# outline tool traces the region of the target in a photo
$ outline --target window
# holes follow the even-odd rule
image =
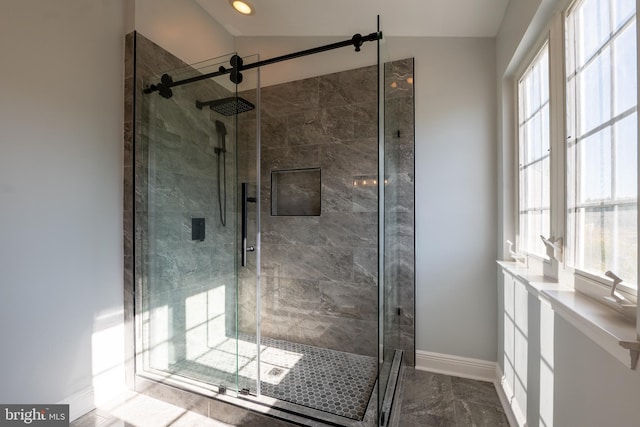
[[[550,168],[549,95],[549,60],[548,47],[546,44],[524,73],[518,84],[518,110],[519,137],[518,141],[519,175],[519,250],[525,253],[534,254],[542,257],[546,255],[545,248],[540,236],[550,237]]]
[[[567,144],[566,148],[567,166],[566,184],[567,194],[567,263],[579,271],[601,275],[609,269],[623,279],[626,286],[637,287],[637,82],[635,0],[582,0],[573,5],[566,15],[566,116]]]

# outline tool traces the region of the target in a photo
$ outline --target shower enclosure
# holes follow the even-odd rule
[[[129,378],[137,389],[137,379],[152,380],[285,419],[354,426],[387,425],[400,360],[413,365],[413,60],[389,62],[383,43],[378,45],[379,64],[260,88],[260,67],[239,70],[238,64],[259,64],[258,56],[240,58],[236,53],[189,66],[138,33],[129,35],[134,60],[130,85],[133,100],[129,133],[133,141],[130,169],[135,196],[132,209],[125,208],[125,243],[128,213],[134,217],[130,253],[133,289],[130,322],[135,325],[135,365]],[[171,86],[181,80],[190,84]]]

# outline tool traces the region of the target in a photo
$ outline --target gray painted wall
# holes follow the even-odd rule
[[[416,349],[490,361],[496,360],[497,312],[496,271],[494,267],[497,228],[496,213],[496,168],[495,125],[496,121],[495,54],[495,40],[486,38],[393,38],[388,42],[392,58],[409,54],[415,57],[416,109]]]
[[[193,0],[182,1],[166,0],[130,0],[130,3],[134,3],[134,28],[127,28],[127,32],[135,30],[140,32],[153,41],[178,57],[186,63],[191,64],[232,53],[234,41],[233,37]]]
[[[0,53],[3,59],[2,95],[0,103],[0,321],[2,348],[0,355],[0,401],[7,403],[56,403],[78,393],[86,393],[90,402],[111,397],[124,387],[123,361],[122,160],[124,26],[125,2],[119,0],[95,2],[65,0],[52,3],[35,0],[3,1],[0,16]]]

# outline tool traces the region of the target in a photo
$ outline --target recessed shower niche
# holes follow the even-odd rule
[[[271,171],[271,216],[319,216],[321,212],[321,172],[320,168],[308,168],[306,169],[281,170]]]

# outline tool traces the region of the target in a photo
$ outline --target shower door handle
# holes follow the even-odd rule
[[[241,184],[241,191],[242,205],[241,209],[242,213],[241,247],[242,245],[241,258],[241,266],[244,267],[246,266],[247,252],[253,252],[256,248],[247,245],[248,204],[250,202],[256,202],[256,198],[248,197],[248,183],[245,182]]]

